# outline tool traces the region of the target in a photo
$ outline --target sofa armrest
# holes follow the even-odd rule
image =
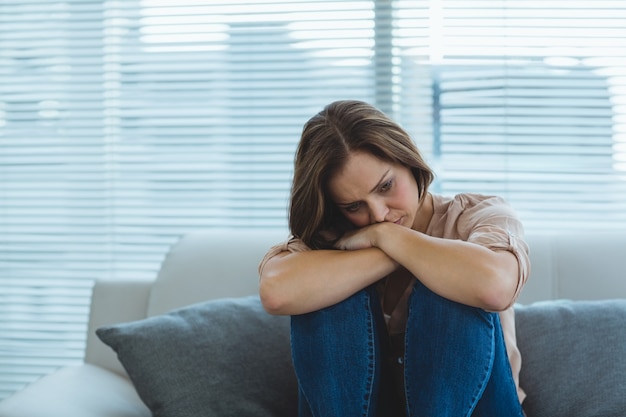
[[[102,343],[96,335],[95,330],[102,326],[138,320],[145,318],[152,285],[154,281],[150,279],[125,280],[117,279],[96,280],[93,290],[88,328],[85,358],[85,363],[96,365],[122,375],[126,375],[125,371],[111,348]]]
[[[139,398],[131,382],[127,378],[99,367],[87,364],[63,368],[38,380],[0,403],[0,417],[151,417],[150,411]]]

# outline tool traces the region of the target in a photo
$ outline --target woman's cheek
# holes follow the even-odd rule
[[[367,226],[369,224],[368,217],[367,215],[357,214],[353,214],[347,213],[349,214],[346,214],[347,219],[355,226],[360,228],[361,227]]]

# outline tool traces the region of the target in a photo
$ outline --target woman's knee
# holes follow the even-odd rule
[[[302,401],[301,405],[307,412],[309,406],[316,411],[315,415],[354,415],[355,410],[375,408],[378,400],[378,385],[381,363],[381,334],[376,315],[383,313],[376,311],[376,303],[380,304],[376,292],[366,289],[333,306],[299,316],[292,316],[292,353],[294,366],[301,390],[301,399],[310,398],[313,402]]]
[[[447,299],[433,292],[417,280],[415,284],[409,300],[408,313],[408,318],[409,322],[448,323],[463,322],[465,326],[471,326],[486,327],[490,329],[494,326],[494,320],[497,321],[497,313],[488,312],[480,308],[466,305]]]
[[[336,304],[319,310],[304,314],[291,316],[292,337],[297,336],[302,332],[309,340],[312,336],[326,334],[336,334],[345,337],[350,335],[354,330],[365,329],[377,318],[373,317],[377,314],[375,302],[377,302],[376,292],[369,287],[356,293],[344,300]]]

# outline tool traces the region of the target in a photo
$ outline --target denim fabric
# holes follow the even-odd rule
[[[375,416],[381,400],[380,389],[380,380],[383,373],[382,365],[386,352],[383,348],[387,344],[381,341],[385,334],[383,316],[375,287],[372,286],[333,306],[308,314],[291,317],[291,339],[292,355],[300,389],[299,416],[306,416]]]
[[[498,314],[456,303],[432,293],[417,280],[410,299],[403,358],[394,358],[404,364],[404,387],[395,385],[389,363],[388,339],[378,295],[373,285],[335,305],[315,312],[291,317],[291,342],[293,361],[299,385],[299,417],[393,417],[405,415],[411,417],[491,417],[495,416],[518,417],[523,416],[506,351]],[[403,390],[405,395],[396,395]]]

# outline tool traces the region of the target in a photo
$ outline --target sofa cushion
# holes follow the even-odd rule
[[[268,315],[263,309],[257,295],[248,297],[220,299],[195,304],[160,315],[133,322],[99,328],[96,332],[99,338],[114,349],[142,399],[156,417],[240,416],[271,417],[297,415],[297,385],[291,362],[289,335],[289,317]]]
[[[541,302],[515,307],[518,346],[522,355],[522,366],[519,385],[528,393],[523,405],[528,417],[563,417],[588,416],[621,417],[626,416],[626,332],[626,300],[586,301],[569,301],[563,300]]]
[[[98,366],[86,363],[79,365],[63,367],[57,371],[45,376],[4,400],[0,401],[0,417],[74,417],[100,416],[133,417],[150,417],[150,411],[139,398],[131,382],[125,377]]]

